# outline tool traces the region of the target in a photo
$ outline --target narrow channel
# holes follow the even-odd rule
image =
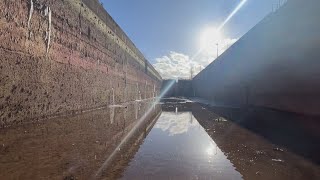
[[[220,108],[185,100],[170,99],[156,106],[149,106],[153,101],[128,104],[124,106],[115,106],[66,117],[59,117],[55,119],[0,130],[0,179],[53,179],[128,179],[132,180],[149,179],[223,179],[298,180],[320,179],[320,167],[318,161],[318,139],[311,136],[296,124],[306,117],[268,110],[246,110],[230,108]],[[140,121],[137,117],[146,117],[145,121],[131,139],[121,148],[117,148]],[[262,131],[270,122],[272,126],[272,131]],[[152,112],[149,117],[143,115],[151,107]],[[114,158],[110,158],[113,152],[117,152]],[[109,158],[113,159],[110,164],[106,163]]]
[[[293,147],[281,143],[263,134],[256,133],[254,130],[244,126],[239,123],[242,118],[242,110],[226,108],[215,108],[202,104],[196,103],[183,99],[166,99],[165,102],[161,103],[162,113],[152,128],[145,131],[144,138],[133,144],[131,150],[124,154],[113,164],[113,168],[105,172],[103,179],[128,179],[132,180],[139,179],[215,179],[223,180],[236,179],[260,179],[264,180],[275,179],[287,180],[298,179],[319,179],[320,175],[320,170],[319,165],[298,152]],[[286,117],[280,112],[271,112],[273,118],[268,120],[276,121],[278,117],[284,120],[285,118],[292,121],[296,118],[302,118],[293,116]],[[305,144],[312,143],[312,139],[304,139]],[[296,134],[289,126],[286,131]],[[281,135],[276,128],[273,134]],[[265,123],[260,119],[262,127]],[[280,123],[279,128],[283,130]]]
[[[157,122],[144,141],[140,148],[131,161],[123,174],[123,179],[178,179],[186,179],[190,178],[195,179],[241,179],[241,174],[235,170],[235,168],[225,155],[204,129],[193,115],[192,112],[163,112]]]

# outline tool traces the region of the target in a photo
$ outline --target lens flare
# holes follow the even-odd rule
[[[111,154],[97,171],[95,174],[93,174],[91,178],[93,179],[97,179],[101,174],[110,164],[114,159],[117,154],[117,153],[121,152],[119,150],[123,148],[128,141],[129,141],[132,136],[141,126],[145,121],[147,117],[151,114],[155,106],[159,103],[160,99],[164,97],[167,92],[172,88],[175,83],[175,81],[171,81],[162,91],[159,95],[158,97],[153,98],[154,102],[153,103],[147,110],[143,115],[137,122],[136,124],[128,133],[122,140],[120,143]]]
[[[223,22],[216,30],[216,32],[221,32],[221,31],[223,28],[232,18],[245,4],[248,1],[246,0],[242,0],[238,5],[228,16]],[[201,54],[204,49],[202,46],[192,57],[191,60],[193,60]]]
[[[233,11],[226,19],[219,27],[218,30],[219,31],[223,28],[228,21],[230,21],[231,18],[244,6],[247,1],[248,0],[242,0],[240,3]]]

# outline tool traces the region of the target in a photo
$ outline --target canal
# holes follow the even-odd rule
[[[124,172],[123,175],[123,179],[141,179],[145,178],[150,179],[202,179],[241,179],[241,175],[227,158],[227,157],[207,133],[192,114],[191,112],[180,112],[163,112],[151,131],[146,138]]]
[[[286,119],[280,112],[264,113],[260,116],[243,116],[242,112],[251,112],[251,110],[244,110],[224,108],[216,108],[186,100],[176,100],[162,102],[155,106],[154,100],[134,102],[130,104],[116,105],[68,117],[62,117],[0,130],[0,179],[131,179],[253,179],[289,179],[309,179],[320,179],[320,168],[317,160],[319,147],[318,138],[307,137],[307,132],[303,132],[300,125],[294,126],[294,116],[289,115],[290,127],[287,123],[279,123],[277,118]],[[141,124],[142,129],[137,129],[135,139],[127,138],[133,128],[140,124],[142,118],[150,120],[145,124]],[[265,131],[273,136],[267,134],[262,130],[269,126],[273,128]],[[243,125],[242,121],[248,121],[250,125]],[[277,123],[265,123],[274,121],[271,119],[276,119]],[[299,133],[289,127],[298,128]],[[149,112],[149,117],[145,116],[145,112]],[[126,145],[120,146],[125,141]],[[287,142],[293,142],[293,146]],[[263,121],[263,117],[268,121]],[[280,143],[282,139],[285,143]]]
[[[136,149],[127,157],[125,161],[118,159],[121,165],[111,169],[104,177],[108,179],[147,179],[267,179],[320,179],[320,169],[319,165],[302,156],[296,154],[284,146],[270,142],[269,139],[219,115],[209,107],[195,103],[185,102],[179,100],[178,102],[169,102],[162,104],[162,113],[150,132],[146,134],[144,140],[136,145]],[[238,114],[231,111],[228,112],[237,116]]]

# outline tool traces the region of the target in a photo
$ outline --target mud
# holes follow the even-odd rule
[[[287,146],[274,143],[269,139],[243,126],[239,123],[223,118],[225,121],[221,121],[221,116],[218,115],[219,111],[214,111],[214,108],[210,108],[196,105],[192,105],[192,111],[194,115],[198,120],[201,125],[205,128],[207,132],[227,156],[229,160],[233,163],[238,171],[242,174],[244,179],[320,179],[320,166],[309,159],[295,153]],[[295,141],[301,146],[304,146],[304,142]],[[276,129],[278,124],[273,124]]]
[[[278,123],[269,125],[274,129],[274,137],[266,136],[260,128],[260,134],[253,124],[252,117],[259,117],[251,115],[247,119],[234,109],[211,107],[186,100],[169,100],[169,102],[160,102],[163,112],[158,120],[154,118],[160,114],[160,107],[151,106],[154,102],[150,100],[128,104],[111,106],[82,114],[3,129],[0,132],[0,179],[141,179],[145,178],[156,179],[242,179],[312,179],[320,179],[320,168],[318,163],[307,154],[318,149],[297,153],[293,147],[275,140],[277,135],[280,139],[286,134],[292,136],[293,130],[289,128],[280,134],[275,130],[280,127]],[[118,147],[144,114],[151,107],[152,113],[134,136],[125,146]],[[312,141],[300,139],[295,143],[302,147],[315,148],[317,146],[308,146]],[[162,116],[166,116],[170,126],[164,126]],[[113,152],[117,152],[110,162],[106,163]],[[187,131],[180,126],[181,121],[187,127]],[[195,168],[199,163],[201,164],[201,168]],[[267,129],[265,122],[261,124]],[[297,127],[292,123],[290,127]],[[267,113],[263,115],[270,118]],[[208,149],[206,145],[213,146]],[[174,126],[176,131],[171,131]],[[278,112],[279,116],[284,112]],[[178,134],[171,134],[178,131]],[[301,132],[304,127],[300,127]],[[312,136],[306,135],[307,138]]]
[[[244,117],[234,112],[234,109],[220,108],[216,108],[196,103],[185,102],[178,100],[176,104],[172,99],[161,105],[163,113],[170,112],[175,113],[178,108],[178,113],[193,113],[194,121],[198,121],[201,126],[234,167],[236,171],[240,173],[242,179],[294,179],[320,179],[320,166],[313,160],[304,154],[296,153],[292,147],[286,144],[276,143],[269,136],[263,136],[263,132],[260,134],[248,126],[244,126],[244,124],[253,124],[236,121]],[[186,179],[184,178],[196,179],[219,179],[219,173],[222,174],[229,171],[223,171],[217,172],[217,169],[211,169],[211,174],[208,176],[198,172],[194,173],[192,167],[198,162],[193,162],[193,164],[175,164],[161,157],[156,157],[157,161],[151,161],[155,157],[147,158],[148,154],[146,150],[149,144],[150,148],[157,145],[150,146],[150,139],[155,140],[161,138],[152,135],[153,128],[145,140],[136,145],[125,159],[118,160],[122,165],[116,167],[112,170],[106,173],[105,180],[109,177],[124,179],[139,179],[147,177],[154,179]],[[178,149],[178,151],[173,151],[169,153],[174,160],[177,156],[181,158],[188,148],[179,146],[177,141],[176,144],[170,144]],[[154,154],[159,154],[168,147],[160,147],[154,149]],[[308,142],[300,142],[295,142],[301,146],[308,146]],[[234,115],[232,120],[228,119],[227,112]],[[177,166],[186,168],[182,174]],[[288,128],[288,131],[283,130],[283,134],[294,132]],[[151,172],[155,172],[165,169],[168,171],[163,171],[159,174]],[[276,130],[278,124],[272,124]],[[234,175],[233,179],[240,178]],[[283,112],[278,112],[279,117]],[[172,169],[178,169],[175,173]],[[223,175],[222,179],[228,177]],[[191,157],[184,157],[186,160]],[[275,132],[275,136],[280,135]],[[127,158],[131,155],[131,159]],[[149,163],[147,167],[145,163]],[[209,167],[202,167],[205,169]]]
[[[123,106],[110,107],[69,117],[59,118],[49,120],[0,130],[0,179],[95,179],[97,172],[120,143],[133,128],[144,114],[151,107],[150,105],[154,101],[143,101],[138,103],[127,104]],[[160,109],[156,107],[150,111],[145,123],[149,124],[152,119],[159,113]],[[137,104],[139,107],[137,112],[136,110]],[[111,115],[114,110],[114,116]]]

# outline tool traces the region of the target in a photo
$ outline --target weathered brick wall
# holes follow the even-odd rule
[[[141,98],[152,98],[158,94],[161,83],[161,78],[130,40],[97,1],[74,0],[5,0],[0,2],[0,56],[0,125],[4,126],[31,121],[52,116],[71,113],[117,103],[131,101]]]

